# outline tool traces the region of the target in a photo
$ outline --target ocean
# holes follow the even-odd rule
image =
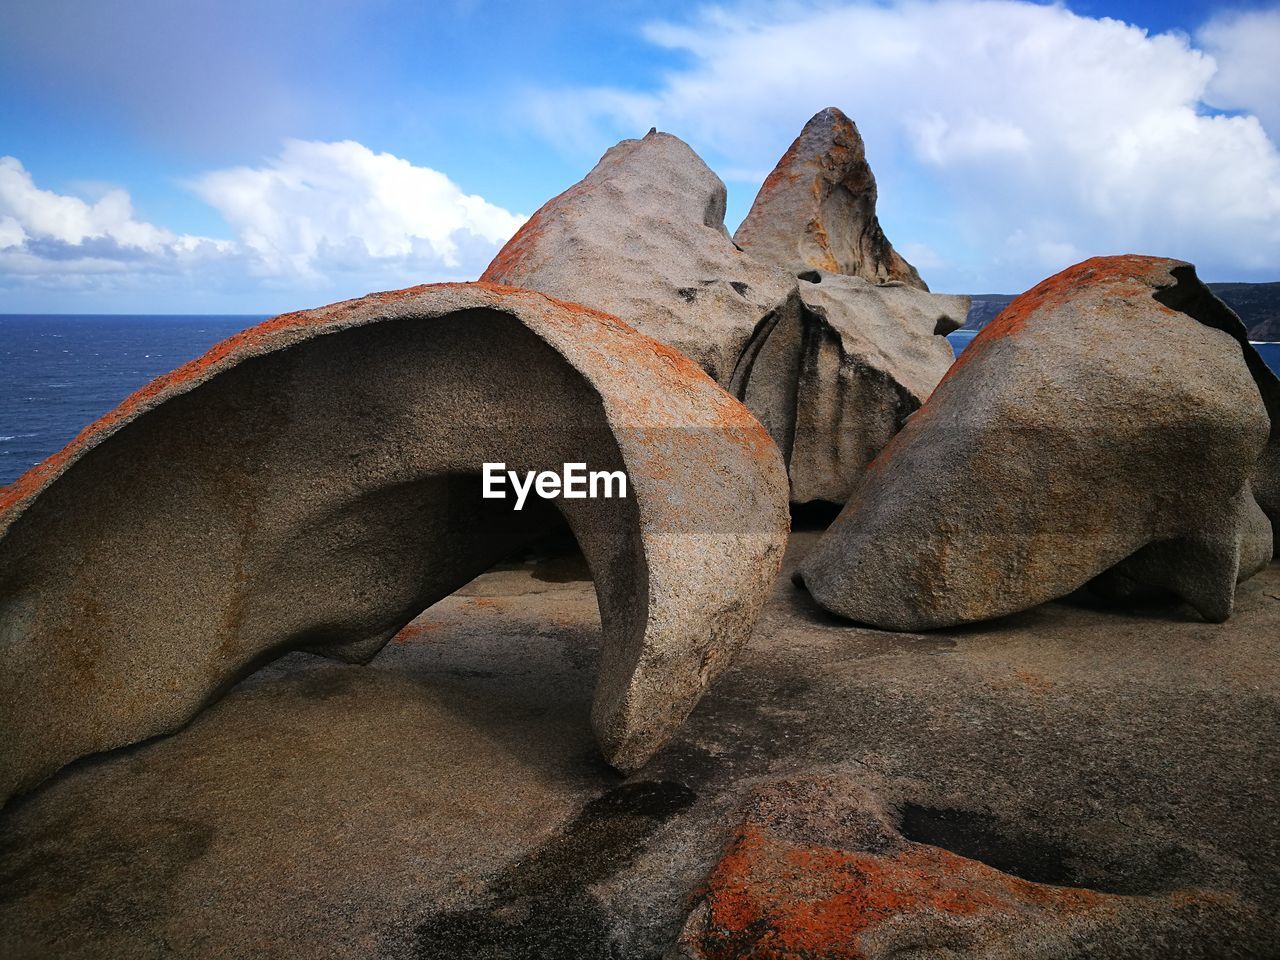
[[[63,447],[86,426],[150,380],[202,354],[216,342],[266,317],[242,315],[206,316],[0,315],[0,487],[9,484],[28,468]],[[1258,344],[1269,365],[1280,373],[1280,343]],[[958,355],[977,332],[958,331],[949,337]]]
[[[63,447],[85,427],[145,383],[204,353],[213,344],[265,317],[256,316],[208,316],[0,315],[0,487],[8,484],[33,465]]]

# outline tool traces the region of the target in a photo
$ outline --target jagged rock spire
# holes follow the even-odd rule
[[[866,159],[864,143],[854,123],[840,110],[831,106],[816,114],[807,124],[761,187],[750,211],[734,236],[735,243],[758,258],[773,262],[796,272],[815,269],[861,277],[875,283],[898,281],[928,291],[915,268],[894,250],[879,224],[875,211],[877,194],[875,178]]]

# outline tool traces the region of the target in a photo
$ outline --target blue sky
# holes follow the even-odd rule
[[[583,175],[610,144],[655,126],[685,138],[728,183],[730,228],[744,215],[761,180],[812,112],[838,105],[860,124],[880,186],[882,220],[890,237],[938,291],[1018,291],[1077,260],[1099,253],[1148,252],[1192,259],[1210,280],[1280,280],[1280,6],[1080,0],[1057,6],[1005,0],[787,3],[534,3],[280,2],[130,0],[108,4],[44,0],[0,9],[0,312],[275,312],[420,282],[474,277],[524,216]]]

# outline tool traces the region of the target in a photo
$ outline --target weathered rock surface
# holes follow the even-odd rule
[[[1272,525],[1273,555],[1280,555],[1280,403],[1273,401],[1269,406],[1272,412],[1271,420],[1272,428],[1271,437],[1256,466],[1251,479],[1251,483],[1255,498]]]
[[[916,270],[892,248],[876,216],[877,186],[866,157],[865,145],[854,123],[840,110],[831,106],[812,117],[764,183],[747,216],[733,236],[736,244],[756,257],[794,272],[815,269],[861,277],[875,283],[897,281],[928,291]]]
[[[1071,592],[1132,557],[1119,572],[1142,587],[1172,591],[1214,622],[1229,616],[1237,580],[1252,573],[1270,548],[1247,482],[1267,444],[1272,425],[1240,343],[1205,306],[1216,303],[1186,263],[1146,257],[1092,259],[1062,272],[1020,297],[976,337],[927,402],[872,463],[862,486],[800,570],[804,583],[824,608],[859,622],[899,630],[927,629],[998,617]]]
[[[800,275],[801,313],[767,330],[759,351],[749,352],[750,365],[743,365],[741,396],[778,442],[788,460],[793,502],[844,503],[856,488],[868,464],[932,392],[955,358],[946,334],[960,327],[967,310],[966,297],[934,295],[899,283],[872,284],[860,278],[811,270]]]
[[[482,279],[532,289],[611,312],[641,331],[681,350],[751,409],[774,437],[789,464],[793,500],[843,502],[867,463],[946,372],[953,354],[941,335],[963,323],[967,302],[962,297],[937,297],[894,281],[880,285],[806,268],[807,281],[798,281],[792,270],[746,255],[732,243],[724,226],[725,187],[718,177],[680,139],[655,131],[611,148],[586,178],[543,206],[497,255]],[[833,205],[829,217],[860,216],[861,207]],[[834,155],[844,164],[847,154],[837,143]],[[847,224],[849,230],[867,232],[862,222]]]
[[[748,801],[743,819],[684,928],[675,957],[693,960],[763,960],[784,956],[819,960],[886,960],[927,950],[927,956],[987,958],[994,960],[1096,960],[1150,955],[1152,944],[1162,944],[1165,957],[1202,957],[1217,938],[1221,914],[1241,906],[1225,894],[1182,888],[1155,896],[1124,896],[1057,884],[1063,880],[1055,863],[1031,864],[983,834],[984,817],[907,805],[895,811],[849,773],[827,772],[765,783]],[[1009,873],[936,845],[942,836],[978,855],[1010,862],[1043,882]],[[907,829],[929,835],[928,844],[907,839]]]
[[[1273,529],[1273,549],[1280,549],[1280,380],[1250,341],[1250,333],[1239,314],[1220,297],[1218,288],[1225,288],[1222,293],[1228,293],[1237,285],[1225,284],[1206,285],[1197,281],[1193,266],[1185,264],[1173,268],[1171,272],[1181,280],[1186,279],[1161,295],[1162,302],[1230,335],[1240,343],[1247,366],[1254,379],[1270,420],[1271,428],[1267,444],[1251,476],[1251,491],[1257,502],[1270,521]],[[1240,508],[1250,515],[1254,512],[1247,504]]]
[[[550,560],[495,569],[428,609],[364,668],[294,652],[251,675],[180,733],[75,764],[0,812],[0,955],[10,960],[251,958],[255,960],[457,960],[461,957],[652,960],[671,949],[761,783],[836,772],[855,780],[900,815],[903,836],[994,868],[1087,895],[1130,897],[1173,912],[1171,892],[1195,887],[1221,897],[1204,905],[1213,928],[1184,924],[1184,938],[1134,945],[1127,960],[1166,960],[1173,949],[1221,960],[1271,957],[1280,938],[1280,807],[1275,802],[1274,772],[1280,769],[1280,563],[1240,587],[1232,621],[1210,631],[1185,613],[1151,605],[1119,614],[1082,603],[1053,602],[991,624],[907,637],[838,623],[784,580],[777,583],[753,636],[667,745],[644,769],[624,779],[600,763],[588,724],[601,640],[598,606],[585,565]],[[784,576],[816,541],[815,532],[793,534]]]
[[[794,276],[743,254],[733,243],[724,224],[726,193],[723,183],[682,139],[653,130],[641,140],[625,140],[611,148],[584,179],[542,206],[500,251],[481,279],[535,290],[612,313],[641,332],[667,343],[696,361],[722,386],[728,387],[748,342],[767,316],[796,311]]]
[[[567,519],[598,580],[604,651],[591,721],[606,759],[623,770],[641,765],[673,732],[750,632],[781,558],[788,526],[785,472],[774,446],[754,418],[683,356],[609,316],[528,292],[477,283],[421,287],[282,316],[246,331],[140,391],[0,496],[0,799],[30,786],[77,757],[175,730],[240,677],[291,648],[317,649],[343,659],[367,661],[413,617],[540,533]],[[555,470],[572,461],[628,474],[627,498],[536,500],[514,513],[511,500],[482,499],[479,471],[484,462],[505,462],[511,470]]]

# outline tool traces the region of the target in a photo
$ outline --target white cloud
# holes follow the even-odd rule
[[[133,203],[122,189],[111,189],[92,204],[75,197],[40,189],[22,164],[13,156],[0,156],[0,248],[26,247],[28,243],[53,243],[71,247],[85,247],[87,241],[99,241],[121,249],[158,255],[167,251],[186,251],[205,243],[218,244],[203,237],[178,236],[166,230],[133,218]]]
[[[110,189],[95,202],[38,188],[31,175],[15,157],[0,157],[0,272],[29,273],[109,272],[129,265],[169,263],[200,256],[227,254],[231,247],[227,243],[189,235],[180,235],[135,218],[129,193],[119,189]]]
[[[0,220],[0,250],[21,246],[26,241],[26,234],[22,226],[17,219],[11,216],[2,216]]]
[[[524,219],[473,195],[467,195],[443,173],[349,141],[331,143],[288,141],[281,154],[265,167],[243,167],[206,174],[192,186],[234,228],[242,244],[256,255],[259,268],[269,274],[317,277],[335,271],[399,270],[416,279],[474,278]]]
[[[143,299],[148,284],[175,297],[192,296],[190,309],[199,309],[198,288],[263,293],[258,310],[299,305],[295,300],[280,300],[283,291],[307,289],[320,301],[444,279],[474,279],[524,219],[473,195],[467,195],[444,174],[350,141],[334,143],[289,141],[280,155],[265,166],[214,171],[199,178],[191,187],[219,212],[236,234],[236,240],[219,240],[177,233],[136,218],[128,192],[108,187],[95,202],[38,187],[30,174],[15,157],[0,157],[0,288],[27,288],[137,295]]]
[[[1273,138],[1280,137],[1280,8],[1223,14],[1214,18],[1197,32],[1197,42],[1216,59],[1217,70],[1209,83],[1207,101],[1216,107],[1228,110],[1241,110],[1256,115]]]
[[[689,24],[655,24],[645,31],[651,42],[684,53],[685,61],[650,88],[565,90],[538,94],[535,117],[578,116],[574,138],[583,139],[583,115],[593,124],[597,145],[656,125],[684,137],[724,171],[769,168],[809,116],[828,104],[841,107],[857,121],[881,185],[882,218],[894,243],[924,242],[937,251],[936,261],[955,265],[925,276],[937,289],[1022,288],[1080,255],[1132,251],[1174,255],[1197,261],[1210,278],[1271,278],[1280,266],[1280,153],[1258,117],[1277,105],[1276,12],[1223,21],[1200,35],[1213,56],[1179,34],[1154,35],[1115,20],[1080,17],[1064,7],[1008,0],[898,0],[891,2],[791,4],[782,9],[751,3],[700,11]],[[1211,116],[1206,104],[1257,111],[1259,116]]]

